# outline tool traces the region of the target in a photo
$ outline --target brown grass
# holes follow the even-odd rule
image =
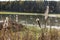
[[[5,30],[0,30],[0,40],[10,40],[8,39],[13,40],[60,40],[60,31],[56,29],[52,29],[50,30],[46,29],[46,32],[43,28],[43,33],[41,28],[39,29],[36,27],[25,27],[27,28],[22,28],[22,30],[20,31],[14,32],[12,29],[4,31]]]

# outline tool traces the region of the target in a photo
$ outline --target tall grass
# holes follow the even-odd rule
[[[0,30],[0,40],[60,40],[60,31],[56,29],[54,29],[48,30],[46,27],[46,32],[43,28],[33,27],[26,27],[22,28],[22,30],[18,31],[16,31],[16,32],[11,29],[9,30],[3,31],[5,30]],[[14,30],[15,30],[15,29],[14,28]],[[43,31],[42,32],[42,30],[43,30]]]

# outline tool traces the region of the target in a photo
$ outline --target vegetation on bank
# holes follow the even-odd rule
[[[48,4],[48,2],[46,1],[10,1],[12,2],[8,1],[6,2],[0,2],[0,11],[4,11],[17,12],[24,12],[37,13],[41,13],[45,12],[46,7]],[[49,12],[52,13],[60,13],[59,8],[60,10],[59,5],[60,3],[55,1],[51,1],[50,3],[49,1],[49,9],[50,7]]]
[[[60,40],[60,31],[58,29],[52,29],[51,30],[46,28],[46,29],[40,28],[39,27],[31,27],[30,25],[29,27],[23,27],[23,28],[22,27],[20,31],[17,30],[17,31],[15,29],[11,29],[4,32],[4,30],[0,30],[0,40],[9,40],[10,39],[10,40]],[[15,31],[12,30],[15,30]],[[43,30],[43,31],[42,31]],[[16,31],[16,32],[15,32]]]

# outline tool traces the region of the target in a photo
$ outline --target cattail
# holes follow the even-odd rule
[[[37,18],[36,21],[38,24],[41,29],[41,26],[39,18]]]
[[[16,15],[16,22],[18,22],[18,15]]]
[[[8,26],[9,21],[8,23],[9,19],[7,16],[4,22],[3,27],[4,28],[8,27]]]

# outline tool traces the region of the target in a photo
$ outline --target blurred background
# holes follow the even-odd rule
[[[16,15],[17,13],[21,13],[20,14],[24,13],[28,13],[29,15],[18,15],[18,22],[22,24],[34,24],[32,25],[37,24],[36,19],[39,18],[40,20],[41,25],[44,25],[44,16],[40,15],[30,15],[32,12],[32,14],[36,13],[37,14],[44,14],[46,10],[46,6],[49,5],[49,14],[53,14],[51,15],[56,14],[60,14],[60,1],[50,1],[42,0],[38,1],[40,0],[33,1],[29,1],[25,0],[27,1],[22,0],[24,1],[20,0],[22,1],[17,0],[13,1],[9,0],[10,1],[0,1],[0,13],[4,13],[2,12],[7,13],[12,13],[12,14],[3,14],[5,15],[1,14],[0,15],[0,20],[6,19],[5,18],[6,16],[11,18],[11,19],[15,21],[16,19]],[[54,26],[60,26],[60,18],[58,17],[49,17],[49,19],[47,22],[49,22],[46,24],[50,25],[50,23],[49,20],[52,22],[51,25]],[[15,14],[13,16],[13,12],[16,12],[16,14]]]
[[[0,0],[0,11],[4,11],[17,12],[26,12],[39,13],[44,13],[46,9],[46,5],[48,4],[48,1],[3,1],[1,2]],[[60,13],[60,2],[58,1],[49,1],[49,9],[50,7],[49,12],[52,13]]]

